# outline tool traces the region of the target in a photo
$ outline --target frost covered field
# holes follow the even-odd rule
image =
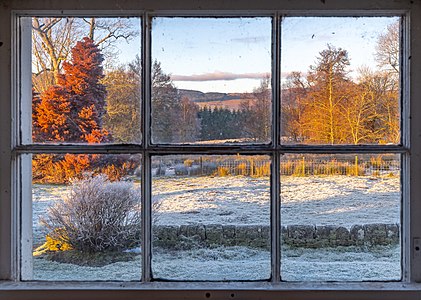
[[[388,224],[399,223],[400,213],[400,181],[399,177],[337,176],[315,177],[301,177],[283,176],[281,188],[281,211],[282,225],[340,225],[348,228],[356,224],[384,223]],[[256,178],[240,176],[214,177],[183,177],[167,176],[153,179],[153,200],[161,203],[155,215],[154,224],[162,225],[209,224],[236,225],[268,225],[270,221],[269,178],[265,177]],[[282,275],[284,280],[388,280],[400,278],[400,246],[378,246],[370,249],[363,247],[346,247],[315,249],[298,248],[294,250],[283,245],[282,260]],[[174,251],[165,250],[157,248],[153,250],[152,268],[154,277],[179,280],[251,280],[268,279],[270,275],[270,255],[268,251],[237,246],[230,247],[202,248]],[[114,263],[103,267],[85,267],[48,261],[41,258],[34,258],[34,279],[47,280],[140,280],[141,263],[139,254],[134,261]],[[42,244],[44,234],[38,225],[38,217],[46,212],[47,207],[62,198],[66,191],[65,186],[33,185],[34,244]]]

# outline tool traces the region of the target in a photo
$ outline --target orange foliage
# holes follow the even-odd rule
[[[58,76],[57,85],[51,87],[40,95],[34,94],[33,99],[33,141],[38,142],[78,142],[94,144],[109,141],[111,137],[106,129],[102,129],[102,119],[105,112],[105,101],[106,93],[105,86],[99,82],[104,77],[102,65],[103,57],[97,45],[90,38],[86,38],[78,42],[72,50],[71,61],[62,63],[64,72]],[[117,160],[110,162],[100,158],[100,155],[76,154],[54,155],[35,155],[33,161],[33,177],[35,182],[66,183],[72,178],[81,178],[84,173],[106,173],[112,179],[118,179],[129,171],[125,163]]]
[[[77,178],[81,179],[86,173],[93,174],[104,174],[112,181],[120,180],[123,177],[131,173],[140,163],[133,158],[124,156],[120,157],[110,155],[88,154],[67,154],[63,155],[43,154],[38,154],[34,156],[32,167],[33,173],[33,181],[39,183],[51,183],[55,184],[68,183],[72,178]]]
[[[102,117],[105,113],[105,101],[106,93],[105,86],[99,82],[104,77],[102,65],[103,57],[98,48],[90,39],[84,37],[83,41],[78,42],[72,50],[71,62],[63,62],[64,73],[58,76],[58,84],[51,87],[40,95],[38,99],[34,99],[33,111],[34,129],[33,137],[35,142],[61,141],[59,142],[80,142],[99,143],[108,139],[108,132],[102,130]]]

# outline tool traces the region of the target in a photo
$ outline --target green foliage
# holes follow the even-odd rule
[[[186,98],[181,99],[178,90],[174,85],[170,76],[164,73],[159,62],[155,61],[152,67],[152,85],[151,106],[152,116],[151,120],[152,124],[152,139],[154,143],[160,143],[191,142],[196,141],[200,126],[197,118],[198,106]]]
[[[245,116],[243,112],[234,110],[230,110],[225,108],[219,108],[217,107],[213,109],[206,107],[203,108],[198,111],[198,117],[200,120],[200,129],[201,127],[200,136],[200,140],[206,141],[213,140],[238,139],[247,137],[243,131],[243,127],[245,119]]]

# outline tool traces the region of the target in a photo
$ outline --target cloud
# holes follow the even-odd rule
[[[212,73],[208,73],[188,75],[171,75],[171,79],[175,81],[227,81],[239,79],[261,79],[267,76],[270,76],[270,73],[241,73],[239,74],[227,72],[214,72]]]

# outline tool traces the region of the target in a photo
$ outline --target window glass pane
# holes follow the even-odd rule
[[[400,144],[400,87],[399,80],[400,68],[399,64],[400,54],[400,17],[285,17],[282,23],[281,59],[282,81],[281,97],[282,103],[281,142],[285,144]]]
[[[401,227],[401,190],[400,173],[401,163],[399,154],[311,155],[297,155],[289,154],[282,157],[281,164],[281,278],[287,281],[380,281],[401,279]]]
[[[140,242],[141,228],[140,155],[128,155],[68,154],[62,155],[38,154],[33,156],[32,164],[33,174],[32,194],[33,226],[33,280],[62,280],[66,281],[91,280],[111,280],[120,281],[141,280],[141,246]]]
[[[139,143],[141,139],[140,104],[141,96],[140,87],[141,65],[140,60],[141,30],[139,18],[86,18],[74,17],[56,18],[50,17],[46,18],[32,17],[32,142],[43,143],[59,142],[64,143]]]
[[[152,143],[251,143],[266,143],[270,141],[271,127],[271,18],[153,18],[152,28]]]
[[[195,281],[200,280],[260,280],[270,279],[270,158],[266,156],[214,156],[176,155],[153,158],[152,213],[153,243],[152,269],[154,278],[162,279]]]

